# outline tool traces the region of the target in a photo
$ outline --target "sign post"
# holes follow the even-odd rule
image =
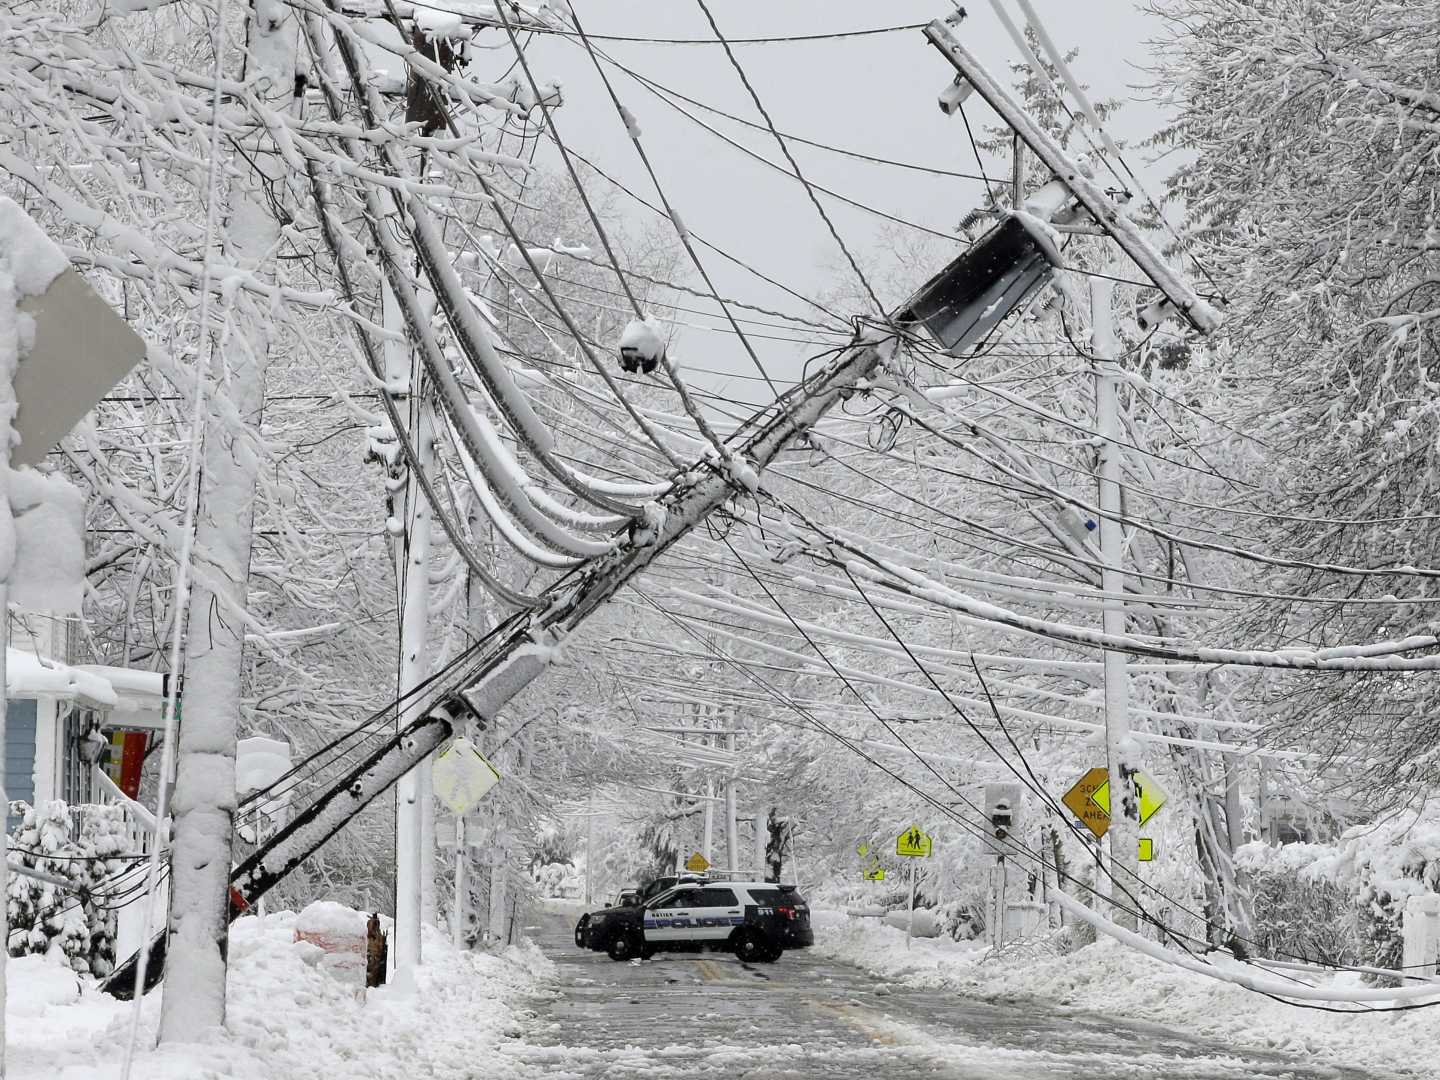
[[[920,830],[918,826],[913,825],[897,837],[896,850],[897,855],[915,859],[931,857],[932,849],[932,838]],[[913,937],[914,916],[916,893],[916,864],[912,861],[910,868],[910,890],[906,945],[907,950]]]
[[[435,760],[432,771],[432,785],[434,793],[455,815],[456,862],[452,933],[452,940],[457,948],[463,948],[468,909],[467,865],[469,856],[466,832],[466,814],[500,781],[500,774],[467,739],[461,737],[454,740],[449,748]],[[589,870],[587,849],[587,883]]]

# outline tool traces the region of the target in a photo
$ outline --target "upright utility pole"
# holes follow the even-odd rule
[[[584,895],[585,903],[588,909],[592,902],[593,860],[593,823],[594,819],[593,802],[593,790],[587,800],[585,861],[586,865]]]
[[[1113,281],[1091,277],[1092,347],[1094,351],[1097,422],[1101,440],[1098,471],[1102,567],[1102,592],[1106,595],[1101,620],[1106,635],[1119,636],[1125,634],[1124,571],[1124,544],[1121,497],[1122,465],[1118,403],[1117,345],[1112,314]],[[1137,771],[1136,748],[1129,729],[1127,656],[1124,652],[1107,648],[1104,654],[1104,699],[1111,824],[1107,835],[1116,900],[1122,888],[1132,892],[1139,873],[1139,811],[1134,779]],[[1134,929],[1135,916],[1118,909],[1111,914],[1118,923]]]
[[[730,752],[732,773],[727,779],[725,788],[727,867],[732,872],[738,870],[740,865],[739,856],[740,849],[737,813],[737,803],[736,782],[733,773],[733,762],[736,745],[736,738],[733,730],[726,734],[726,747]]]
[[[703,815],[703,828],[701,853],[707,862],[713,863],[714,800],[714,784],[713,779],[707,777],[705,790],[706,798]]]
[[[707,862],[714,863],[713,846],[715,810],[715,787],[713,778],[707,774],[705,786],[706,801],[704,805],[701,853]],[[715,745],[715,739],[707,734],[701,739],[706,747]],[[709,706],[704,709],[704,718],[703,725],[709,727]]]
[[[428,673],[429,578],[431,511],[417,476],[407,470],[398,514],[391,513],[390,529],[401,528],[396,540],[396,569],[400,595],[400,650],[397,691],[401,699],[424,681]],[[396,972],[412,968],[422,962],[420,927],[424,917],[424,810],[430,796],[427,757],[401,779],[397,787],[395,851]],[[410,433],[422,471],[433,475],[436,455],[434,416],[425,399],[422,370],[404,338],[386,341],[384,351],[387,382],[392,387],[408,386]],[[393,294],[387,285],[383,290],[383,318],[387,328],[403,334],[403,320]],[[397,712],[397,727],[401,730],[424,713],[418,694]],[[456,856],[464,861],[463,849]]]

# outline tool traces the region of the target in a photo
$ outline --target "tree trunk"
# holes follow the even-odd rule
[[[783,866],[783,853],[786,840],[793,830],[792,823],[777,816],[776,808],[772,807],[769,811],[767,823],[768,835],[765,849],[766,863],[765,872],[767,880],[780,883]]]
[[[198,585],[192,593],[186,642],[185,681],[173,807],[172,884],[167,973],[160,1028],[160,1041],[191,1041],[224,1024],[235,783],[234,758],[241,697],[244,628],[233,613],[246,607],[258,455],[243,433],[217,409],[205,434],[195,543],[214,563],[211,579],[223,581],[219,593]],[[279,189],[265,170],[280,170],[279,161],[256,154],[251,168],[233,191],[226,234],[232,242],[225,258],[243,269],[259,269],[270,261],[281,232],[266,195]],[[248,71],[257,93],[282,109],[294,94],[296,29],[286,7],[274,0],[254,0],[247,30]],[[242,331],[237,327],[231,348],[212,354],[212,391],[225,393],[240,422],[258,426],[265,399],[265,372],[271,342],[262,319]]]

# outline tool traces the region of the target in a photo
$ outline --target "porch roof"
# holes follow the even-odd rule
[[[76,701],[91,708],[114,708],[120,701],[110,681],[102,675],[46,658],[22,649],[10,647],[6,649],[6,693],[8,698],[25,699],[48,697]]]

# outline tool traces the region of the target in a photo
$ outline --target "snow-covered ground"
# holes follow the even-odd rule
[[[1236,986],[1173,967],[1105,939],[1064,956],[1022,946],[992,958],[982,945],[943,938],[913,940],[907,951],[904,931],[883,925],[875,918],[854,918],[835,911],[815,911],[816,951],[835,959],[851,962],[887,979],[910,986],[948,989],[986,998],[1029,997],[1116,1016],[1159,1022],[1185,1032],[1221,1039],[1236,1045],[1285,1051],[1318,1061],[1435,1077],[1440,1059],[1440,1031],[1433,1008],[1352,1016],[1287,1005]],[[1330,986],[1359,985],[1358,976],[1341,975]]]
[[[478,1063],[492,1061],[497,1043],[522,1031],[519,1003],[550,970],[550,963],[532,946],[510,948],[500,955],[456,951],[441,935],[426,932],[426,962],[414,987],[394,985],[363,994],[316,966],[318,947],[294,940],[295,913],[284,912],[236,922],[231,935],[231,980],[226,1033],[196,1042],[153,1049],[159,1002],[157,993],[148,996],[133,1076],[139,1080],[386,1080],[424,1076],[474,1076]],[[107,997],[48,958],[33,956],[9,961],[7,1015],[9,1080],[115,1080],[119,1075],[133,1005]]]

